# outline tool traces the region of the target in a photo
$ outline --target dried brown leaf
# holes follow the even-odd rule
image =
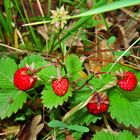
[[[37,140],[37,136],[43,128],[44,127],[44,123],[40,123],[42,119],[41,115],[36,115],[38,116],[35,116],[31,122],[32,123],[29,123],[23,126],[24,127],[20,130],[19,135],[18,135],[16,140]]]

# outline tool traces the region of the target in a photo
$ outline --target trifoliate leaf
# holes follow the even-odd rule
[[[7,88],[11,89],[9,88],[13,89],[12,88],[14,89],[13,79],[15,71],[17,70],[17,66],[14,60],[10,58],[6,57],[8,58],[1,58],[0,61],[0,88],[4,88],[9,89]]]
[[[89,113],[88,114],[88,109],[87,111],[86,107],[78,111],[70,118],[70,122],[73,124],[77,124],[84,125],[84,124],[89,125],[90,123],[94,123],[98,120],[102,118],[101,116],[96,116]]]
[[[78,125],[69,125],[66,127],[70,130],[72,130],[80,132],[88,132],[89,130],[87,127]]]
[[[42,91],[42,95],[41,99],[42,97],[42,101],[44,105],[44,106],[50,109],[54,108],[53,107],[57,108],[60,104],[61,105],[66,101],[67,101],[70,96],[72,96],[71,87],[69,87],[69,89],[67,93],[63,96],[57,96],[54,92],[51,86],[52,85],[48,85],[48,87]]]
[[[134,136],[133,136],[131,132],[125,130],[125,131],[117,133],[118,134],[113,134],[109,132],[102,131],[98,132],[93,136],[92,140],[136,140],[138,139]]]
[[[42,56],[40,55],[30,54],[32,55],[29,55],[22,60],[20,61],[19,68],[27,66],[26,65],[26,64],[30,65],[34,64],[35,68],[38,68],[43,65],[47,63],[46,62]]]
[[[0,90],[0,118],[3,119],[7,117],[9,117],[14,113],[15,113],[20,109],[21,109],[24,103],[26,102],[27,96],[25,93],[26,92],[21,91],[14,89],[16,90],[12,89],[14,90]]]
[[[67,58],[65,63],[67,71],[70,76],[70,80],[72,81],[75,80],[80,77],[80,75],[79,71],[83,70],[82,69],[82,62],[81,62],[79,57],[75,55],[69,55]]]
[[[140,98],[138,98],[140,89],[138,88],[137,88],[132,92],[125,92],[121,90],[117,89],[114,89],[110,90],[109,94],[109,98],[110,102],[109,111],[111,115],[112,118],[117,120],[120,123],[122,123],[127,126],[131,125],[135,127],[135,128],[139,127],[140,123]],[[133,94],[133,98],[132,96]]]

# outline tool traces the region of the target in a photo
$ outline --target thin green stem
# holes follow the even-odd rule
[[[84,84],[77,88],[74,92],[76,92],[80,90],[87,84],[88,84],[89,81],[93,79],[92,78],[95,76],[93,75],[87,80],[86,80]]]
[[[46,65],[39,67],[41,68],[35,69],[32,73],[32,75],[36,74],[36,73],[49,66],[54,66],[56,64],[53,63],[49,63],[51,64],[46,64]]]
[[[68,73],[66,68],[65,64],[59,61],[59,62],[64,69],[66,75]]]
[[[32,100],[33,98],[28,94],[26,94],[29,99]]]
[[[54,35],[53,42],[51,46],[51,48],[49,52],[51,54],[54,49],[56,44],[57,44],[56,41],[56,40],[60,35],[60,34],[62,31],[62,29],[60,28],[57,34]],[[60,22],[61,22],[61,21],[60,20]],[[60,24],[61,26],[61,23]],[[60,40],[60,42],[61,42],[61,41]]]
[[[60,68],[60,64],[58,62],[57,67],[58,80],[61,80],[61,75]]]
[[[62,58],[63,63],[64,61],[64,53],[63,52],[61,43],[59,33],[57,39],[58,37],[58,41],[61,52]]]
[[[55,128],[49,132],[42,140],[48,139],[52,137],[50,135],[57,129]]]

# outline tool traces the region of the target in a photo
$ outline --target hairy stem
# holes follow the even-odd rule
[[[106,127],[110,132],[114,132],[113,131],[107,119],[106,115],[103,114],[103,119]]]

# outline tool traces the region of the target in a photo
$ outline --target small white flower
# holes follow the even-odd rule
[[[67,19],[71,16],[68,15],[68,11],[65,11],[64,6],[60,7],[62,8],[56,8],[56,10],[51,10],[52,16],[51,15],[52,21],[51,23],[54,24],[57,29],[61,28],[62,30],[67,22],[66,18]]]

